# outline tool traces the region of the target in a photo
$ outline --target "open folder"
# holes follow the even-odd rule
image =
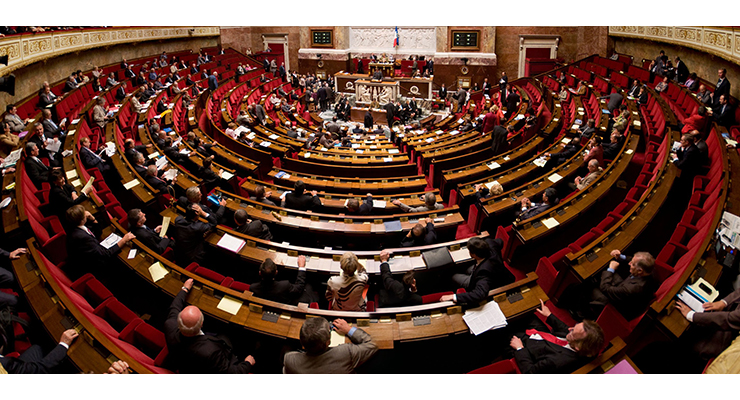
[[[677,295],[679,299],[696,312],[704,312],[702,304],[709,302],[712,302],[718,297],[719,293],[714,287],[702,278],[699,278],[694,284],[685,286],[679,294]]]

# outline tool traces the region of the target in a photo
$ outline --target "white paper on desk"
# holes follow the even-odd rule
[[[108,154],[108,157],[112,157],[116,152],[116,147],[114,143],[112,142],[107,142],[106,144],[105,151],[107,156]]]
[[[506,156],[502,159],[505,161],[509,161],[510,159],[510,157],[508,156]]]
[[[580,125],[576,124],[574,124],[571,128],[571,130],[578,130],[580,127]]]
[[[358,149],[354,151],[358,154],[363,154],[364,152],[364,150],[360,149]]]
[[[462,248],[454,251],[450,251],[450,254],[454,262],[456,263],[467,260],[472,259],[467,248]]]
[[[119,242],[118,241],[122,239],[120,236],[115,233],[111,233],[107,238],[103,240],[100,244],[107,249],[109,249]]]
[[[724,210],[720,224],[721,227],[725,227],[733,232],[740,232],[740,217]]]
[[[265,147],[269,147],[271,144],[272,143],[268,141],[264,141],[260,143],[260,146]]]
[[[150,266],[149,269],[150,274],[152,277],[153,282],[156,282],[160,280],[165,277],[168,273],[167,269],[165,269],[159,261],[157,261]]]
[[[565,144],[566,144],[570,143],[572,139],[567,137],[565,137],[560,141]]]
[[[390,149],[386,152],[388,152],[388,154],[398,154],[400,152],[399,149]]]
[[[430,143],[434,141],[436,139],[432,138],[429,138],[425,140],[427,143]]]
[[[239,238],[232,236],[228,234],[224,234],[217,244],[218,247],[221,247],[231,251],[237,253],[243,248],[246,243],[245,241]]]
[[[187,149],[181,149],[179,152],[179,154],[188,155],[192,152],[191,151]]]
[[[373,207],[378,208],[386,208],[387,203],[383,200],[373,200]]]
[[[223,171],[221,174],[221,178],[225,180],[229,180],[235,175],[227,171]]]
[[[388,158],[383,158],[383,161],[386,162],[392,162],[393,160],[393,158],[391,157],[386,157]]]
[[[335,347],[345,343],[345,336],[341,335],[334,330],[331,330],[331,340],[329,346],[330,347]]]
[[[235,298],[231,297],[225,294],[217,306],[217,308],[228,313],[233,315],[237,315],[243,303],[239,300]]]
[[[633,153],[633,150],[631,149],[627,149],[626,151],[625,149],[625,154],[627,154],[628,155]]]
[[[123,185],[125,189],[129,190],[134,187],[140,183],[138,180],[139,179],[132,179],[134,180],[128,182]]]
[[[533,164],[539,167],[543,167],[546,165],[547,161],[547,160],[544,156],[540,156],[542,157],[539,157],[533,161]]]
[[[158,157],[160,154],[156,151],[148,155],[148,159],[152,159]]]
[[[73,136],[76,132],[76,130],[71,130],[67,132],[67,136]]]
[[[380,262],[373,259],[367,259],[363,261],[365,266],[368,274],[375,274],[380,273]]]
[[[490,191],[491,189],[494,185],[494,184],[499,183],[496,181],[490,181],[492,182],[488,182],[484,184]]]
[[[549,178],[547,179],[554,183],[555,183],[562,179],[562,178],[563,177],[556,173],[553,174],[548,177]]]
[[[484,305],[484,306],[468,310],[464,314],[463,319],[474,335],[478,335],[489,330],[501,328],[507,326],[507,321],[497,302],[491,301]]]
[[[286,256],[283,260],[282,265],[286,266],[287,267],[292,267],[297,268],[298,266],[297,262],[298,258],[297,256]]]
[[[377,145],[372,145],[371,144],[370,149],[377,149]]]
[[[67,179],[73,179],[77,177],[77,171],[75,170],[69,170],[71,171],[67,171],[66,174]]]
[[[692,285],[686,285],[678,295],[678,298],[688,306],[692,308],[696,312],[704,312],[703,308],[703,304],[707,302],[713,302],[719,295],[718,291],[710,284],[702,278],[700,278]],[[702,289],[703,286],[710,290],[708,292]]]
[[[275,134],[272,134],[268,136],[269,138],[273,140],[278,139],[279,136]]]
[[[73,151],[71,150],[65,150],[62,152],[62,156],[65,157],[67,157],[73,154]]]
[[[409,257],[410,262],[412,269],[421,269],[426,268],[426,265],[423,259],[423,257],[419,256],[417,257]]]
[[[71,185],[75,187],[79,187],[82,186],[81,180],[79,179],[73,180],[75,181],[70,182]]]
[[[358,143],[354,143],[350,146],[354,149],[359,148],[361,145]]]
[[[136,254],[137,254],[137,250],[135,249],[131,249],[128,254],[127,259],[131,259],[135,258]]]
[[[556,219],[552,218],[548,218],[541,221],[548,229],[551,229],[556,226],[560,224],[559,223]]]
[[[498,168],[500,168],[500,164],[499,164],[495,161],[488,164],[487,163],[487,167],[491,170]]]
[[[409,257],[404,256],[402,257],[396,257],[389,260],[389,264],[392,272],[405,272],[413,269],[411,262]]]
[[[80,119],[79,118],[77,119],[72,120],[71,124],[74,125],[76,125],[79,121]]]

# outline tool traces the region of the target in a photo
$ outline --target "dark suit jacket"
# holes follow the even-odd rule
[[[501,254],[501,250],[503,246],[503,241],[499,238],[493,239],[489,237],[484,240],[488,244],[491,251],[491,256],[489,259],[492,263],[493,267],[491,271],[490,282],[490,288],[492,289],[507,285],[515,282],[516,280],[515,276],[505,267]]]
[[[63,345],[57,343],[57,346],[48,354],[40,360],[24,361],[17,358],[8,358],[6,357],[0,358],[0,363],[9,374],[48,374],[53,372],[54,368],[62,362],[66,356],[67,350]]]
[[[205,233],[214,228],[218,224],[215,217],[212,213],[207,216],[207,222],[203,222],[199,220],[189,221],[183,216],[179,216],[175,219],[173,236],[177,244],[175,251],[175,256],[177,264],[186,266],[194,261],[199,263],[203,262],[205,254],[203,247]]]
[[[433,223],[427,223],[426,228],[427,234],[423,237],[410,237],[404,236],[401,242],[401,247],[411,247],[429,245],[437,243],[437,238]]]
[[[60,187],[56,185],[52,185],[49,195],[49,203],[54,213],[63,218],[68,208],[84,202],[88,197],[80,193],[76,200],[72,200],[72,192],[76,192],[74,188],[71,184],[67,183]]]
[[[504,127],[500,125],[493,126],[492,135],[492,140],[491,149],[494,155],[499,154],[505,152],[508,148],[508,144],[507,140],[508,136],[508,131]]]
[[[249,362],[240,360],[234,353],[231,345],[226,337],[209,335],[200,335],[192,337],[185,337],[179,333],[177,318],[186,305],[187,292],[181,290],[179,294],[175,297],[169,309],[168,316],[164,324],[164,333],[169,353],[166,364],[170,369],[185,373],[249,373],[252,366]]]
[[[100,244],[98,238],[89,234],[78,226],[67,230],[66,243],[67,252],[68,256],[67,261],[67,266],[72,273],[81,273],[76,276],[80,276],[86,272],[90,272],[104,268],[111,258],[121,250],[116,243],[108,249],[107,249]],[[95,235],[95,225],[88,223],[87,226]]]
[[[287,280],[276,281],[263,279],[259,282],[250,285],[250,290],[257,297],[272,301],[288,304],[297,305],[297,300],[303,293],[305,289],[306,271],[299,271],[296,279],[296,283],[292,284]]]
[[[218,81],[215,75],[210,75],[208,78],[208,85],[210,90],[216,90],[218,87]]]
[[[639,93],[640,85],[634,85],[636,86],[632,86],[627,94],[628,96],[633,97],[637,97]]]
[[[513,113],[516,111],[517,105],[520,101],[520,97],[517,93],[511,92],[506,98],[507,109],[507,113]]]
[[[724,94],[724,95],[729,96],[731,85],[728,79],[725,77],[720,84],[715,87],[713,99],[713,104],[717,105],[719,101],[719,97]]]
[[[518,210],[517,213],[520,220],[525,220],[533,217],[548,210],[552,205],[542,202],[535,206],[528,209],[524,211]]]
[[[477,307],[480,302],[487,297],[489,291],[493,286],[491,281],[494,268],[494,262],[491,258],[483,260],[480,264],[475,266],[471,275],[468,286],[465,288],[466,293],[457,294],[457,303],[470,305],[472,307]]]
[[[364,118],[364,127],[368,129],[372,128],[374,121],[372,114],[368,111],[365,115]]]
[[[678,65],[676,65],[676,72],[677,82],[682,83],[684,83],[687,79],[690,73],[688,68],[683,61],[679,61]]]
[[[220,220],[223,216],[225,212],[225,208],[217,205],[210,206],[213,204],[207,201],[208,205],[201,203],[199,204],[202,209],[208,213],[213,214],[216,220]],[[179,196],[177,205],[183,208],[186,208],[188,204],[188,199],[184,196]]]
[[[713,115],[718,124],[728,128],[735,124],[735,115],[734,108],[728,103],[724,105],[718,104],[713,109]]]
[[[368,195],[365,200],[361,203],[358,211],[353,213],[352,211],[346,210],[347,215],[370,215],[373,209],[373,200],[371,195]]]
[[[522,340],[524,345],[522,349],[514,352],[514,357],[521,372],[526,374],[533,373],[568,373],[572,372],[581,364],[586,362],[586,358],[580,356],[574,351],[545,340],[533,340],[526,336]],[[568,334],[569,327],[552,314],[546,319],[546,324],[553,328],[550,330],[537,319],[534,328],[543,332],[549,332],[558,337],[563,338]]]
[[[43,164],[40,160],[37,161],[30,157],[27,157],[25,161],[25,170],[28,176],[38,189],[41,189],[41,182],[49,182],[49,176],[51,169]]]
[[[619,275],[606,270],[602,272],[599,290],[609,301],[627,320],[631,320],[641,314],[647,307],[657,289],[657,285],[655,280],[652,276],[642,277],[629,277],[625,280]],[[623,261],[621,264],[627,265]]]
[[[382,107],[386,110],[387,121],[388,119],[389,124],[392,124],[394,117],[395,117],[396,109],[395,105],[391,103],[388,103]]]
[[[267,225],[258,220],[252,220],[251,222],[235,228],[235,231],[254,237],[255,237],[270,241],[272,240],[272,235]]]
[[[285,197],[285,208],[304,211],[310,210],[317,211],[321,206],[321,202],[319,196],[313,196],[309,193],[304,193],[300,195],[290,192]]]
[[[392,277],[389,264],[385,262],[380,265],[382,283],[384,288],[379,290],[379,307],[401,307],[419,305],[423,304],[423,299],[419,294],[410,292],[402,283]]]
[[[699,150],[694,143],[685,149],[679,149],[676,154],[677,154],[678,158],[675,165],[683,171],[692,175],[696,174],[701,166],[701,155]]]
[[[133,226],[130,230],[136,237],[140,241],[146,246],[155,251],[159,254],[162,254],[171,243],[170,239],[166,237],[160,238],[159,234],[145,225],[141,227],[137,226]]]

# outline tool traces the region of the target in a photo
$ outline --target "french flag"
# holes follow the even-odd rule
[[[395,27],[395,32],[393,46],[394,48],[399,46],[399,40],[398,27]]]

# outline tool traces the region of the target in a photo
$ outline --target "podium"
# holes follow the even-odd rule
[[[384,77],[394,77],[394,63],[369,63],[370,75],[379,70],[382,72]]]

